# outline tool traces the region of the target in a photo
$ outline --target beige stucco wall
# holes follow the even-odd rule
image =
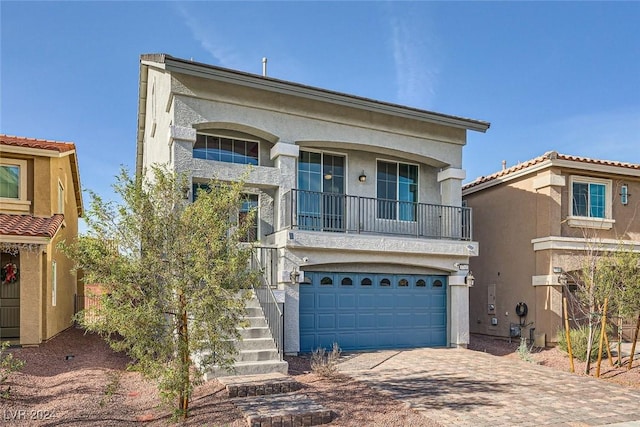
[[[512,323],[520,324],[520,319],[515,312],[515,306],[520,302],[525,302],[529,308],[529,313],[524,323],[537,322],[535,311],[535,290],[531,285],[531,277],[535,271],[536,265],[531,240],[536,234],[538,223],[535,213],[537,208],[536,195],[530,180],[523,179],[493,188],[465,197],[468,206],[473,209],[473,224],[474,238],[480,245],[480,255],[470,259],[470,267],[475,278],[475,286],[470,289],[470,332],[505,337],[509,337],[509,330]],[[490,311],[488,305],[490,285],[495,286],[495,311]],[[492,318],[497,319],[497,325],[492,325]]]
[[[519,323],[513,309],[520,300],[528,304],[529,312],[525,322],[534,327],[537,334],[546,333],[546,343],[557,342],[557,333],[562,325],[562,305],[563,289],[558,284],[558,276],[552,273],[555,266],[568,271],[578,268],[586,243],[608,238],[610,242],[629,241],[640,241],[640,223],[637,219],[640,212],[640,199],[631,197],[627,206],[622,205],[619,198],[620,184],[629,185],[629,194],[640,194],[640,179],[635,177],[556,167],[551,166],[463,196],[468,206],[473,208],[474,238],[482,249],[479,256],[471,259],[470,264],[476,279],[476,285],[470,292],[470,332],[508,337],[510,323]],[[570,215],[569,184],[571,175],[612,179],[612,218],[616,221],[610,230],[569,226],[566,218]],[[494,313],[488,310],[488,304],[493,295],[496,305]],[[491,318],[497,318],[498,326],[491,325]],[[528,328],[523,334],[529,338]]]
[[[3,153],[3,157],[27,159],[27,197],[31,201],[30,214],[37,217],[50,217],[57,213],[64,213],[64,223],[54,238],[47,244],[42,244],[20,251],[20,343],[24,345],[38,344],[50,338],[71,325],[71,319],[74,313],[74,300],[77,289],[76,274],[71,272],[73,265],[56,247],[57,243],[63,240],[73,239],[78,234],[78,206],[75,196],[74,182],[71,167],[70,156],[64,153],[58,157],[57,152],[52,152],[55,157],[36,156],[25,154],[7,154]],[[51,260],[57,261],[57,297],[56,306],[52,306],[52,289]],[[59,212],[58,203],[58,182],[64,186],[64,212]]]

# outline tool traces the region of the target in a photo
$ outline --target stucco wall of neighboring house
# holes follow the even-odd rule
[[[58,207],[58,182],[64,186],[64,212],[65,222],[47,247],[46,253],[48,268],[47,276],[46,315],[47,321],[44,339],[48,339],[72,325],[71,319],[74,313],[74,306],[77,287],[77,280],[75,272],[72,272],[73,262],[62,253],[57,247],[58,243],[64,240],[70,240],[77,236],[78,230],[78,220],[77,205],[74,192],[70,161],[68,156],[51,159],[50,196],[50,214],[60,213]],[[53,280],[51,262],[56,261],[57,284],[56,301],[55,307],[53,304],[52,289]]]
[[[43,300],[43,273],[42,268],[43,264],[41,251],[25,250],[20,250],[20,344],[24,345],[35,344],[39,344],[42,340],[44,335],[42,326],[44,321]]]
[[[585,177],[594,177],[612,181],[612,217],[615,221],[611,229],[594,229],[586,227],[571,227],[565,220],[562,224],[562,236],[573,237],[585,237],[592,238],[596,236],[605,239],[636,240],[640,240],[640,177],[624,177],[593,173],[581,170],[564,170],[562,175],[566,177],[568,184],[570,175]],[[571,206],[569,186],[567,185],[562,193],[562,216],[563,220],[571,214]],[[620,200],[620,189],[622,184],[627,184],[629,196],[627,205],[623,205]]]
[[[470,333],[488,334],[496,336],[509,337],[511,324],[520,324],[521,320],[515,313],[515,307],[520,302],[526,303],[529,309],[528,316],[521,321],[536,327],[536,292],[531,283],[531,278],[536,272],[536,263],[531,241],[537,232],[537,198],[532,182],[532,176],[503,184],[465,197],[468,206],[473,209],[473,223],[474,239],[481,245],[479,256],[470,258],[470,267],[475,278],[475,286],[470,289]],[[489,303],[495,304],[495,310],[489,310]],[[492,325],[492,319],[496,319],[497,325]]]

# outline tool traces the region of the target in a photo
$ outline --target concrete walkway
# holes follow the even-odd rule
[[[640,426],[640,392],[589,377],[561,372],[515,359],[497,357],[476,351],[457,349],[417,349],[404,351],[387,351],[359,354],[341,363],[340,370],[358,380],[407,404],[428,418],[448,426],[563,426],[572,427],[599,426],[617,423],[622,426]]]

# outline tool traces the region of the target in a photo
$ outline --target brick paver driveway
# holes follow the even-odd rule
[[[579,427],[622,423],[626,426],[640,426],[640,392],[592,378],[561,372],[515,359],[503,358],[469,350],[441,348],[363,353],[349,359],[339,365],[341,371],[407,404],[427,417],[446,426],[535,426],[546,425]]]

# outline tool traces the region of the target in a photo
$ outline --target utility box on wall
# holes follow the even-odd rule
[[[488,314],[495,314],[496,306],[496,298],[495,294],[496,286],[495,284],[489,284],[488,287],[488,291],[487,298],[488,304],[487,308],[488,310]]]

